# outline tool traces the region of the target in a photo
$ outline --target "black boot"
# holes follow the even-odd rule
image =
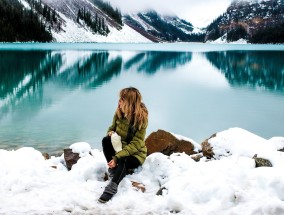
[[[103,193],[98,200],[99,202],[104,203],[108,202],[113,196],[113,195],[117,193],[117,189],[118,185],[116,183],[112,182],[110,182],[106,187]]]

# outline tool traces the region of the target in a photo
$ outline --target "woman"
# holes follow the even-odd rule
[[[106,187],[103,193],[98,201],[104,203],[110,200],[117,191],[118,185],[125,176],[128,170],[134,169],[143,164],[146,158],[147,150],[144,140],[148,123],[148,110],[142,101],[142,97],[139,91],[134,86],[120,90],[119,97],[118,106],[115,113],[112,124],[108,129],[107,136],[103,138],[102,143],[103,150],[109,169],[110,177],[112,178],[110,182]],[[111,142],[111,136],[116,132],[121,138],[122,146],[122,150],[116,153]]]

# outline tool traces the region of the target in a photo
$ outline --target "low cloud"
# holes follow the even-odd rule
[[[220,15],[225,12],[231,1],[232,0],[198,0],[200,1],[192,0],[135,0],[137,1],[129,0],[110,0],[110,3],[114,6],[120,9],[123,13],[127,13],[141,11],[149,9],[155,9],[158,13],[167,14],[174,14],[181,18],[182,18],[190,22],[195,26],[200,27],[204,27],[209,24],[212,20],[216,18]]]

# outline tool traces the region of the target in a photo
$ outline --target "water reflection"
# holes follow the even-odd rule
[[[0,51],[0,148],[17,148],[21,146],[32,146],[41,149],[48,148],[52,151],[60,149],[76,141],[81,141],[85,138],[93,138],[95,134],[100,138],[105,132],[106,125],[102,126],[99,124],[103,115],[108,104],[102,105],[104,110],[97,110],[101,107],[95,105],[99,102],[102,103],[104,95],[100,95],[95,98],[93,92],[88,100],[81,101],[88,96],[88,92],[95,91],[128,71],[133,75],[132,70],[143,73],[142,75],[148,76],[164,70],[170,70],[174,72],[176,68],[191,61],[191,53],[179,52],[132,52],[130,56],[124,56],[123,52],[101,51],[78,51],[74,50],[46,51]],[[72,97],[71,107],[64,102]],[[90,120],[90,116],[95,114],[100,116],[96,116],[96,121]]]
[[[122,64],[122,59],[120,55],[115,58],[110,58],[108,52],[91,52],[89,53],[84,53],[84,56],[77,56],[69,65],[65,65],[63,70],[61,67],[61,72],[57,76],[55,82],[60,82],[61,85],[67,86],[71,88],[84,87],[89,88],[87,87],[95,88],[102,85],[104,83],[110,81],[113,77],[117,75],[121,72]],[[70,53],[74,57],[78,53]],[[66,58],[71,57],[70,55]]]
[[[105,132],[116,106],[117,92],[123,87],[131,85],[136,86],[142,91],[151,115],[149,126],[152,130],[163,129],[183,134],[194,139],[192,135],[202,138],[206,138],[218,129],[226,129],[233,126],[256,129],[261,135],[267,131],[267,136],[276,131],[282,132],[284,102],[282,93],[275,96],[275,91],[283,91],[283,80],[284,64],[282,60],[284,56],[283,52],[257,51],[233,51],[200,53],[180,52],[159,52],[141,51],[141,52],[73,50],[48,51],[0,51],[0,148],[17,148],[23,146],[32,146],[42,150],[55,151],[78,141],[85,141],[94,145],[99,143]],[[218,68],[224,75],[231,85],[240,87],[249,85],[254,88],[259,87],[270,90],[266,95],[259,91],[248,89],[241,91],[226,87],[214,87],[221,75],[222,83],[227,81],[212,65]],[[253,106],[258,105],[258,112]]]
[[[1,117],[22,100],[33,95],[36,98],[38,106],[42,104],[41,92],[42,84],[52,79],[52,82],[72,89],[78,87],[95,88],[102,85],[121,73],[123,61],[121,54],[115,57],[110,57],[110,52],[103,52],[63,51],[59,52],[53,51],[2,51],[0,54],[0,99]],[[191,53],[175,52],[145,52],[141,53],[137,53],[131,58],[125,60],[123,69],[128,70],[135,66],[138,72],[143,72],[150,75],[155,73],[161,69],[175,68],[180,65],[190,62],[191,58]]]
[[[204,53],[208,60],[224,74],[230,84],[234,86],[241,86],[246,85],[254,88],[259,87],[266,89],[278,91],[284,91],[284,52],[278,51],[226,51],[224,52],[210,52]]]
[[[192,57],[192,53],[188,52],[145,52],[143,53],[139,53],[137,54],[125,63],[124,69],[128,70],[129,69],[134,65],[138,65],[137,67],[137,71],[140,72],[144,72],[148,74],[153,74],[162,69],[166,70],[167,69],[173,69],[181,65],[183,65],[190,62]]]
[[[55,75],[57,71],[61,64],[62,60],[61,56],[56,54],[54,55],[50,52],[23,52],[19,51],[11,52],[5,51],[0,53],[0,106],[1,110],[0,119],[4,116],[4,114],[14,109],[21,102],[26,98],[29,99],[31,104],[41,104],[42,99],[41,92],[41,85],[47,80]],[[30,105],[32,109],[36,106]],[[32,99],[30,95],[34,95]]]

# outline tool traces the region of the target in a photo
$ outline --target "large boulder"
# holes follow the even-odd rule
[[[156,132],[151,133],[148,137],[147,137],[145,141],[147,149],[147,155],[149,155],[156,152],[160,152],[164,154],[169,156],[173,153],[181,153],[183,152],[189,155],[196,154],[197,152],[193,150],[195,149],[194,144],[186,140],[181,139],[181,140],[177,139],[175,136],[168,132],[163,130],[159,130]]]

